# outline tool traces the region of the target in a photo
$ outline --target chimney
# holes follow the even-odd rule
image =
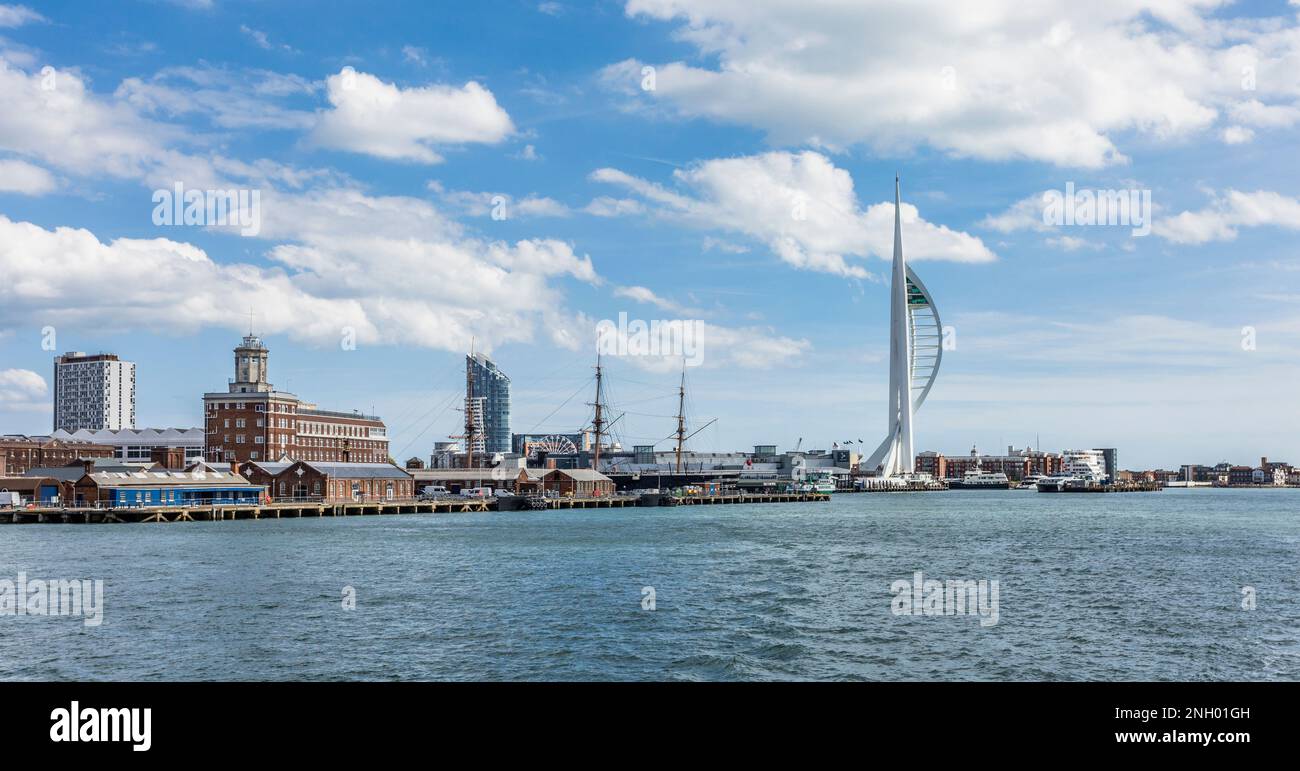
[[[237,460],[231,460],[230,463],[230,473],[234,475],[239,475],[239,464]]]
[[[93,459],[82,459],[81,463],[85,474],[90,474],[94,472],[95,464]]]

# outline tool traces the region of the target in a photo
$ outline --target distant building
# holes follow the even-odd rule
[[[510,416],[510,380],[492,361],[481,353],[466,357],[467,379],[466,409],[473,413],[476,438],[473,449],[474,453],[505,453],[511,451]]]
[[[1117,448],[1103,448],[1099,450],[1102,454],[1103,462],[1103,469],[1107,479],[1114,481],[1118,477]]]
[[[1238,466],[1234,465],[1229,468],[1228,475],[1228,484],[1232,486],[1248,486],[1255,483],[1255,479],[1254,475],[1255,469],[1249,466]]]
[[[136,368],[134,363],[120,360],[116,355],[103,353],[91,355],[81,352],[72,352],[54,358],[54,406],[53,429],[66,431],[134,428],[136,420],[135,404],[136,394]]]
[[[218,463],[277,460],[286,457],[314,462],[359,463],[383,463],[389,460],[386,426],[379,417],[360,413],[322,410],[291,393],[276,390],[268,381],[269,351],[258,337],[249,334],[235,350],[235,377],[229,381],[228,392],[204,393],[205,435],[205,456],[208,461]]]
[[[73,432],[59,430],[50,435],[55,439],[90,443],[114,447],[117,460],[132,462],[148,462],[154,459],[156,450],[180,450],[185,461],[204,459],[206,434],[203,428],[170,428],[160,429],[146,428],[142,429],[110,429],[92,430],[84,429]]]
[[[268,496],[277,501],[318,501],[330,503],[374,501],[409,500],[415,496],[412,475],[390,463],[345,463],[297,461],[265,462],[247,461],[240,468],[241,473],[252,482],[266,487]]]
[[[1049,476],[1063,471],[1064,461],[1062,454],[1036,450],[1028,448],[1018,450],[1009,445],[1005,455],[980,454],[974,446],[966,456],[948,456],[932,451],[917,453],[915,471],[919,473],[927,473],[937,478],[960,479],[969,471],[979,470],[990,473],[1004,473],[1011,481],[1018,481],[1034,475]]]
[[[64,465],[81,459],[102,458],[112,458],[116,450],[111,446],[88,442],[60,439],[50,436],[0,435],[0,476],[20,476],[35,468]]]
[[[230,470],[218,472],[196,471],[142,471],[126,472],[96,471],[84,474],[73,486],[76,504],[109,507],[198,506],[224,504],[252,505],[257,503],[262,499],[263,489]]]

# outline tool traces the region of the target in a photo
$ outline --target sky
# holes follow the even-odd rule
[[[0,4],[0,434],[50,431],[53,356],[66,351],[111,352],[137,363],[139,427],[201,426],[201,394],[226,389],[234,346],[252,327],[271,349],[270,382],[326,409],[377,411],[389,425],[393,457],[423,456],[457,430],[467,350],[487,352],[512,379],[513,432],[572,432],[589,422],[598,324],[619,319],[690,322],[701,344],[685,373],[694,450],[877,445],[885,433],[894,174],[901,177],[904,252],[933,295],[949,339],[936,384],[915,420],[916,447],[955,454],[1037,444],[1044,449],[1119,447],[1121,467],[1148,468],[1269,458],[1300,462],[1300,250],[1300,3],[1196,0],[1013,2],[634,0],[628,2],[310,3],[287,0],[125,0],[119,3]],[[626,444],[670,444],[683,357],[614,355],[602,360],[617,435]],[[1068,222],[1045,216],[1045,192],[1131,190],[1146,221]],[[163,217],[176,191],[243,191],[245,222]]]

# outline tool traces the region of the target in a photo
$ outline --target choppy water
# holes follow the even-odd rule
[[[1300,679],[1300,490],[1170,490],[1149,495],[1045,495],[1019,491],[844,495],[827,504],[692,507],[169,524],[0,526],[0,578],[97,578],[105,581],[105,622],[91,629],[76,619],[0,616],[0,679],[470,679],[1293,680]],[[930,578],[1000,581],[998,624],[984,628],[974,616],[895,616],[889,585],[920,570]],[[1241,608],[1244,586],[1256,588],[1257,608]],[[655,588],[655,610],[642,610],[642,587]],[[356,610],[342,610],[343,587],[356,591]]]

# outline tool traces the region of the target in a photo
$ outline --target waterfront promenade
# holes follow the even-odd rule
[[[87,524],[285,519],[309,517],[364,516],[412,514],[439,514],[509,510],[603,509],[663,505],[638,494],[587,497],[448,498],[426,501],[415,500],[335,503],[275,503],[251,505],[236,504],[198,507],[164,506],[124,508],[62,507],[32,507],[0,511],[0,524],[76,523]],[[667,505],[710,505],[821,502],[829,501],[830,495],[821,493],[728,494],[660,497],[672,499]]]

